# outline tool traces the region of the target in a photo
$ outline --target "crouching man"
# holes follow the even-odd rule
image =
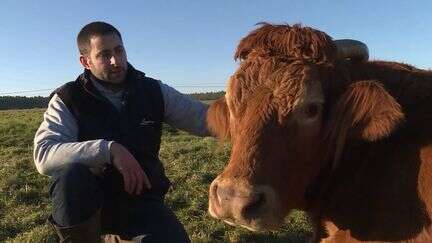
[[[112,25],[102,22],[93,22],[83,27],[78,35],[77,40],[81,63],[85,71],[74,81],[67,83],[54,91],[42,123],[36,133],[34,141],[34,158],[37,169],[40,173],[51,177],[52,181],[50,192],[52,203],[52,214],[49,220],[62,242],[96,243],[101,241],[101,235],[105,235],[105,240],[115,242],[190,242],[184,228],[174,214],[164,203],[164,197],[170,185],[158,156],[161,141],[162,121],[196,135],[208,135],[205,119],[207,109],[206,105],[181,94],[174,89],[159,81],[148,77],[128,63],[125,49],[120,32]]]

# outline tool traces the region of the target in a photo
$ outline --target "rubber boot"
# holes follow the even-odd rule
[[[95,214],[85,221],[79,224],[73,226],[69,226],[65,227],[57,225],[51,216],[48,220],[48,222],[52,227],[60,239],[60,243],[101,243],[101,238],[100,209]]]

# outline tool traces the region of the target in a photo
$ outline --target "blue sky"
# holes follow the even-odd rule
[[[322,30],[334,38],[354,38],[367,43],[372,59],[399,61],[411,64],[421,68],[432,69],[432,1],[374,0],[355,1],[351,0],[302,0],[260,1],[248,0],[188,1],[184,0],[132,1],[72,1],[0,0],[0,95],[8,94],[12,92],[55,88],[68,81],[74,80],[82,70],[78,60],[78,53],[75,42],[77,33],[86,24],[92,21],[106,21],[117,27],[121,31],[130,63],[150,76],[160,79],[184,92],[224,90],[227,79],[239,65],[233,61],[233,54],[239,40],[255,28],[255,24],[262,21],[277,23],[299,23]],[[47,95],[49,91],[18,93],[11,95]]]

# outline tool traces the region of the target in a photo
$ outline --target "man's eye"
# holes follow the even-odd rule
[[[313,118],[318,115],[318,114],[320,110],[320,106],[316,104],[310,104],[306,106],[304,110],[305,113],[308,118]]]
[[[110,58],[111,54],[110,56],[110,53],[102,53],[101,57],[104,58]]]

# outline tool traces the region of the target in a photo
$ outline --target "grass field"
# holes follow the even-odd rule
[[[208,201],[208,187],[211,182],[223,168],[229,157],[230,151],[229,145],[222,145],[212,138],[201,138],[189,135],[165,125],[163,135],[163,141],[160,155],[165,164],[167,173],[172,182],[172,187],[167,196],[167,203],[174,211],[184,225],[193,243],[194,242],[305,242],[311,234],[311,228],[304,214],[299,211],[294,212],[287,218],[286,223],[280,231],[263,234],[258,234],[224,224],[210,217],[207,212]],[[33,136],[42,119],[43,110],[33,109],[34,110],[0,111],[0,242],[55,242],[55,237],[45,222],[50,212],[50,204],[48,194],[49,178],[38,174],[33,164],[32,153]]]

